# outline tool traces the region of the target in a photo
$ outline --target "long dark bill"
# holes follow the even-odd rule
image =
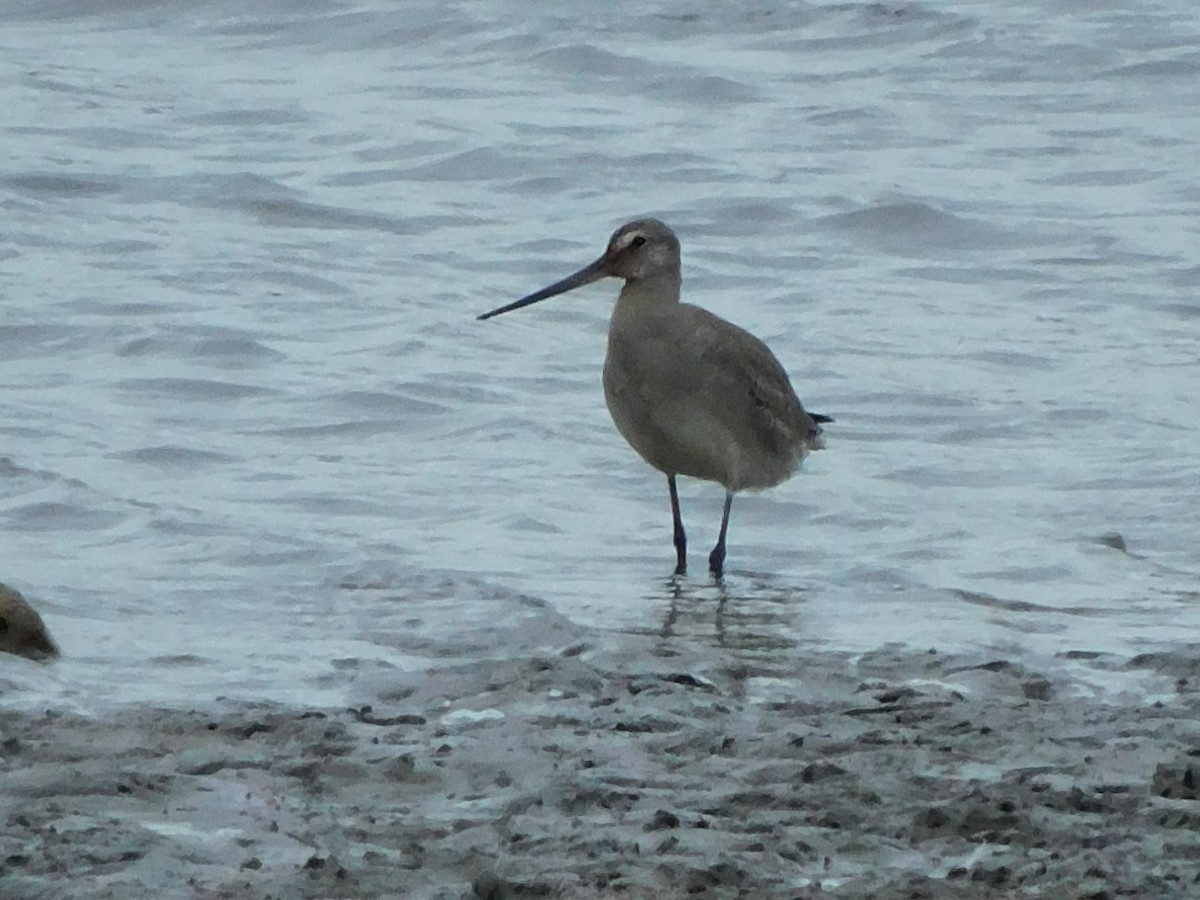
[[[478,320],[485,320],[495,316],[527,306],[591,283],[609,275],[607,258],[603,256],[590,265],[559,281],[514,302],[477,316]]]

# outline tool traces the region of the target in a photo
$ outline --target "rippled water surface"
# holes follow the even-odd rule
[[[259,696],[339,703],[363,667],[415,665],[436,639],[521,648],[539,639],[524,596],[579,622],[787,654],[808,647],[983,646],[1064,659],[1200,640],[1197,539],[1200,528],[1200,262],[1200,27],[1192,4],[946,3],[652,3],[603,17],[581,7],[507,3],[134,3],[29,0],[0,8],[0,576],[40,607],[65,654],[52,669],[0,660],[0,680],[32,703]],[[671,222],[684,242],[685,296],[763,336],[782,360],[808,407],[834,416],[828,447],[783,487],[735,503],[727,583],[715,587],[701,570],[720,517],[721,488],[692,482],[682,489],[696,572],[675,584],[665,481],[627,449],[605,412],[599,377],[615,281],[483,324],[473,317],[593,260],[616,224],[647,212]]]

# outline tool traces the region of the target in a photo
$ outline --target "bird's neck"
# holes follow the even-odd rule
[[[626,280],[618,298],[618,306],[631,310],[638,308],[676,304],[680,301],[681,278],[678,272],[649,278]]]

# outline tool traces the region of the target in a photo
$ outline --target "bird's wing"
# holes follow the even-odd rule
[[[705,372],[706,391],[720,396],[732,415],[740,416],[744,427],[752,429],[770,450],[781,452],[802,442],[812,447],[820,432],[819,424],[805,411],[792,386],[785,369],[764,342],[743,329],[699,307],[689,307],[688,317],[693,326],[694,346],[699,352],[698,370]]]

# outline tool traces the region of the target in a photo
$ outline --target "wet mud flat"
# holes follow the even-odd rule
[[[1037,672],[1012,659],[890,647],[862,656],[817,652],[749,653],[679,637],[595,633],[560,626],[523,644],[464,655],[433,654],[418,668],[357,660],[353,707],[309,709],[218,700],[193,709],[126,708],[103,716],[0,710],[0,897],[15,898],[150,897],[226,898],[817,897],[1200,897],[1200,655],[1195,648],[1116,659],[1075,651]],[[1070,673],[1080,665],[1160,691],[1153,699],[1089,688]]]

